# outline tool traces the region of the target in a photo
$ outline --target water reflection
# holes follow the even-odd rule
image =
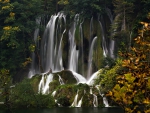
[[[59,108],[43,109],[20,109],[8,111],[8,110],[6,111],[0,110],[0,113],[124,113],[122,109],[120,108],[113,107],[105,108],[67,108],[61,107],[63,108]]]

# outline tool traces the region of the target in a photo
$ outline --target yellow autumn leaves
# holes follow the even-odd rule
[[[9,0],[0,0],[1,3],[9,3],[11,1]]]
[[[6,26],[2,28],[4,29],[2,30],[7,30],[5,31],[10,30],[19,31],[19,27]]]

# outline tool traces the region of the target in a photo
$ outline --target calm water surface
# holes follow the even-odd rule
[[[122,109],[121,108],[117,108],[113,107],[115,108],[58,108],[44,109],[18,109],[20,110],[16,109],[18,110],[6,111],[0,110],[0,113],[124,113]]]

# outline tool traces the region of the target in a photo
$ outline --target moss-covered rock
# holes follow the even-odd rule
[[[55,99],[59,101],[57,102],[62,105],[72,106],[71,105],[72,101],[73,102],[75,94],[76,94],[76,92],[73,87],[73,85],[62,85],[58,87],[56,91]],[[62,100],[63,98],[64,100],[65,101]],[[66,101],[67,100],[69,101]]]
[[[38,93],[38,86],[40,81],[42,77],[43,76],[36,74],[38,75],[33,76],[30,81],[30,82],[35,93]]]
[[[63,71],[55,73],[54,74],[54,78],[52,79],[57,80],[59,79],[59,75],[61,77],[65,85],[66,84],[76,84],[77,82],[72,72],[68,70],[63,70]]]
[[[53,81],[49,83],[49,91],[50,93],[54,91],[60,84],[59,81],[55,80],[53,80]]]

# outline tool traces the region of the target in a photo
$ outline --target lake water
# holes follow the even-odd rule
[[[5,111],[7,110],[3,111],[5,110],[0,110],[0,113],[124,113],[122,109],[120,108],[113,107],[107,108],[67,108],[61,107],[63,108],[59,108],[43,109],[23,109],[8,111],[9,110]]]

